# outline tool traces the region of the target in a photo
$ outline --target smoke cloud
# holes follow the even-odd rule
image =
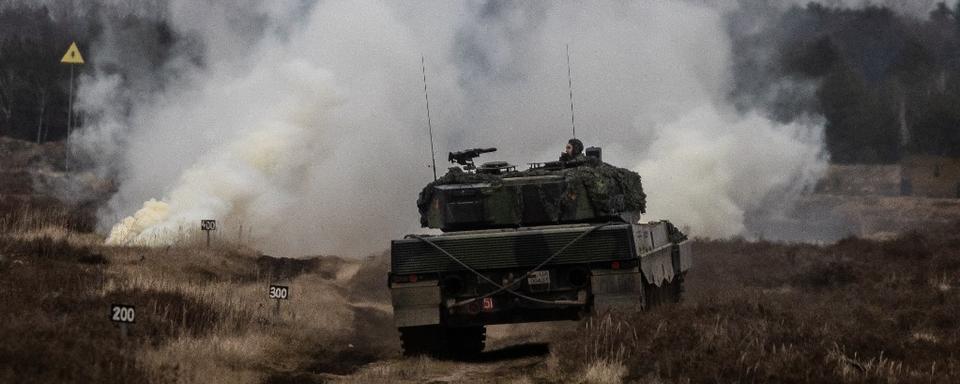
[[[814,182],[827,165],[822,149],[822,127],[817,122],[781,124],[755,113],[738,112],[728,100],[734,72],[726,15],[739,6],[728,1],[706,6],[699,2],[514,3],[510,2],[400,4],[363,1],[260,3],[169,1],[158,12],[176,38],[152,71],[137,71],[114,52],[132,43],[100,42],[97,46],[105,57],[94,73],[81,79],[81,106],[90,116],[83,142],[101,166],[118,175],[119,190],[101,214],[102,223],[111,229],[110,243],[153,243],[171,241],[163,235],[208,218],[253,229],[259,248],[286,255],[326,253],[355,254],[383,250],[390,239],[419,230],[415,202],[418,190],[432,179],[420,69],[420,54],[426,58],[434,130],[439,153],[470,147],[498,146],[494,157],[518,164],[555,159],[571,132],[565,49],[570,46],[577,134],[587,145],[603,145],[605,161],[639,171],[648,192],[649,219],[667,218],[701,236],[743,235],[745,214],[788,201]]]

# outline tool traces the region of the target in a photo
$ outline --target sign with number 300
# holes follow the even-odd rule
[[[286,286],[270,285],[269,294],[270,299],[281,299],[285,300],[288,299],[289,288]]]

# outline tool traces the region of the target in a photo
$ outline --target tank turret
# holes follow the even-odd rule
[[[473,159],[483,153],[494,152],[495,148],[464,150],[450,153],[449,160],[464,166],[451,168],[444,176],[429,184],[421,191],[418,202],[422,226],[450,231],[536,226],[541,225],[606,222],[628,214],[645,212],[645,196],[638,173],[602,162],[599,157],[599,148],[587,153],[595,155],[573,161],[541,163],[532,163],[529,169],[520,171],[505,162],[489,162],[477,167],[473,167]]]

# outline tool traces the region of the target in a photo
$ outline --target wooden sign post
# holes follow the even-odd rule
[[[211,236],[210,232],[217,229],[216,221],[211,219],[201,220],[201,230],[206,231],[206,245],[208,249],[210,246]]]
[[[280,311],[280,304],[281,300],[289,300],[289,286],[283,286],[270,284],[269,288],[269,297],[275,300],[276,303],[274,313],[275,317],[279,317]]]
[[[111,304],[110,317],[111,322],[119,323],[121,334],[121,339],[126,340],[128,333],[128,326],[135,323],[135,307],[131,305],[119,304]]]

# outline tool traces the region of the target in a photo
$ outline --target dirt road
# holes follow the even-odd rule
[[[397,357],[368,364],[353,373],[345,375],[320,375],[326,380],[341,383],[516,383],[531,382],[533,377],[544,375],[549,368],[550,345],[547,340],[549,334],[559,327],[573,327],[574,322],[532,325],[488,327],[488,342],[486,350],[476,359],[469,361],[442,361],[423,357],[409,358]]]

